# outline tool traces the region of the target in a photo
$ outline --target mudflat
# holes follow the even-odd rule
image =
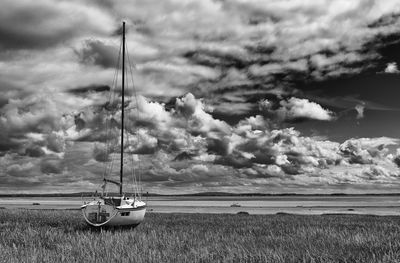
[[[272,214],[281,213],[308,214],[322,214],[337,213],[360,214],[387,215],[400,215],[400,196],[394,195],[383,196],[365,195],[355,196],[258,196],[254,197],[248,196],[160,196],[147,198],[148,212],[169,213],[213,213],[217,214],[222,213],[235,214],[241,211],[247,212],[250,214]],[[90,198],[66,197],[20,197],[4,198],[0,198],[0,206],[9,209],[78,209],[82,204],[83,200],[90,200]]]

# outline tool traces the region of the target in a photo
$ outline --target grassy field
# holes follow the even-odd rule
[[[238,215],[216,214],[147,214],[144,222],[135,229],[105,229],[101,230],[89,228],[84,222],[79,211],[8,210],[3,208],[0,212],[0,262],[363,262],[400,262],[400,217],[388,217],[345,215],[303,216],[297,215]]]

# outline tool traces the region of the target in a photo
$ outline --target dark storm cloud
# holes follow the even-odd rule
[[[61,161],[57,159],[43,159],[40,164],[40,169],[42,173],[49,174],[58,174],[62,173],[63,169],[63,166]]]
[[[8,167],[7,168],[7,173],[12,176],[15,177],[23,179],[30,176],[30,174],[31,170],[35,167],[33,163],[29,162],[19,165],[21,164],[13,164]]]
[[[62,14],[51,8],[51,6],[41,5],[28,7],[23,5],[16,4],[14,8],[16,9],[14,13],[9,12],[10,7],[3,7],[3,11],[0,20],[0,46],[4,49],[22,49],[45,48],[64,41],[72,36],[74,32],[74,28],[64,27],[60,25],[59,28],[52,28],[51,21],[58,18]],[[7,0],[4,4],[7,6],[7,2],[12,3]],[[14,17],[18,17],[18,19],[14,19]]]
[[[230,166],[234,168],[246,168],[251,167],[253,166],[253,162],[250,160],[242,156],[235,156],[232,154],[233,155],[222,156],[215,161],[215,164],[225,165],[226,166]]]
[[[74,36],[80,35],[91,30],[100,33],[105,29],[96,29],[92,20],[97,14],[99,19],[103,19],[104,15],[95,9],[91,9],[73,2],[55,2],[47,0],[41,0],[33,2],[24,0],[16,2],[15,1],[6,0],[2,2],[2,7],[0,13],[0,47],[2,50],[9,49],[41,49],[56,45],[69,39]]]
[[[21,160],[28,159],[40,159],[44,158],[48,155],[53,155],[62,157],[65,151],[67,137],[64,132],[73,125],[73,119],[68,117],[68,115],[63,115],[61,109],[63,104],[55,99],[52,95],[46,96],[38,94],[32,94],[16,99],[10,99],[7,104],[0,108],[0,148],[2,155],[13,154],[17,154]]]
[[[31,93],[31,92],[26,91],[22,88],[15,84],[13,80],[4,79],[0,79],[0,88],[1,92],[0,103],[0,109],[8,103],[10,99],[14,99],[18,98],[20,99],[25,97]]]
[[[70,89],[67,90],[67,92],[79,95],[81,94],[84,95],[85,93],[92,92],[99,92],[110,91],[110,87],[106,85],[88,85],[90,86],[81,87]]]
[[[393,160],[396,165],[400,168],[400,156],[396,156],[398,157],[394,157],[396,158]]]
[[[87,40],[85,43],[85,47],[80,51],[78,53],[80,57],[82,62],[84,63],[102,66],[102,67],[107,68],[117,67],[118,66],[117,62],[118,58],[118,47],[112,46],[107,45],[100,41],[96,40]]]
[[[375,28],[391,26],[393,25],[396,26],[400,19],[400,13],[390,13],[392,14],[383,15],[382,17],[375,21],[369,24],[368,27]]]
[[[60,120],[57,115],[57,112],[54,108],[53,111],[48,111],[51,104],[55,105],[44,97],[34,96],[32,97],[28,97],[24,99],[14,100],[11,101],[0,109],[0,137],[4,138],[3,148],[6,147],[6,150],[14,150],[24,146],[26,141],[23,139],[27,133],[31,132],[38,133],[47,133],[54,129],[59,129],[60,125]]]
[[[27,156],[34,157],[40,157],[45,155],[45,153],[41,146],[37,145],[31,145],[25,149],[25,153]]]
[[[20,143],[19,142],[14,140],[9,137],[9,133],[5,131],[1,131],[3,132],[0,132],[0,149],[1,155],[2,155],[8,151],[14,149],[18,149],[20,145]],[[0,126],[0,128],[3,128],[4,130],[4,127]]]
[[[101,162],[105,162],[109,161],[109,153],[108,155],[107,150],[105,146],[106,145],[95,144],[94,148],[93,149],[93,157],[96,161]]]
[[[221,67],[228,68],[233,67],[238,69],[242,69],[246,67],[250,62],[245,57],[241,57],[236,54],[232,54],[218,51],[219,50],[197,50],[195,51],[191,51],[184,54],[183,53],[183,57],[187,58],[193,61],[194,63],[210,67]]]

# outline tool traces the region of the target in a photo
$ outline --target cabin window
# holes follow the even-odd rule
[[[130,214],[130,212],[123,212],[122,211],[121,216],[129,216]]]

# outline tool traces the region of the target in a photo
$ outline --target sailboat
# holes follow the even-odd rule
[[[138,186],[139,182],[136,180],[134,172],[133,173],[135,185],[133,192],[129,197],[124,191],[124,145],[124,133],[125,129],[124,122],[125,100],[125,82],[126,78],[125,73],[125,50],[126,46],[125,35],[125,21],[122,24],[122,53],[122,67],[121,104],[120,137],[120,143],[119,152],[120,156],[119,160],[120,162],[119,181],[106,178],[107,174],[103,176],[102,192],[100,196],[95,196],[92,200],[84,202],[81,208],[82,213],[84,218],[88,224],[95,227],[110,226],[136,226],[143,221],[146,211],[146,203],[141,200],[142,195],[139,187]],[[116,185],[119,189],[119,194],[111,194],[110,196],[106,190],[108,184]],[[111,164],[111,168],[109,167],[105,169],[105,173],[108,171],[111,176],[112,170],[112,159]],[[118,79],[118,66],[117,70],[115,79]],[[111,149],[109,153],[114,152]],[[119,55],[118,60],[121,59]],[[114,127],[116,122],[114,121]]]

